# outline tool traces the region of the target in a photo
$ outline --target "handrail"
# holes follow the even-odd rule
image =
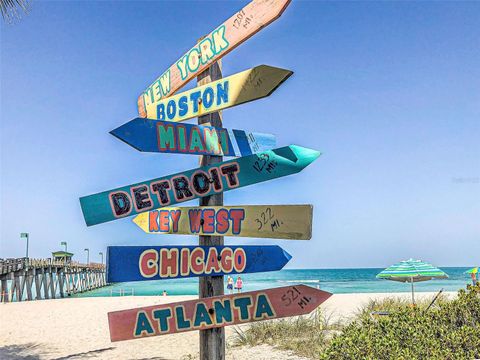
[[[83,269],[98,270],[105,271],[105,264],[95,263],[84,264],[82,263],[73,261],[57,260],[50,258],[39,259],[22,257],[24,258],[14,258],[0,259],[0,274],[6,274],[4,273],[14,272],[19,270],[32,268],[55,267],[64,267],[68,269]]]

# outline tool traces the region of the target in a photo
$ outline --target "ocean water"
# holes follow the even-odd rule
[[[244,286],[243,291],[251,291],[297,284],[303,284],[321,289],[335,294],[346,293],[403,292],[411,292],[410,284],[400,283],[392,281],[375,279],[376,275],[384,269],[380,268],[362,268],[360,269],[311,269],[287,270],[241,275]],[[140,296],[149,295],[161,295],[164,290],[170,295],[198,295],[198,278],[182,279],[159,280],[117,283],[103,288],[75,295],[79,297],[92,296],[105,296],[136,295]],[[449,279],[435,280],[415,283],[415,292],[436,292],[443,288],[446,291],[456,291],[471,283],[470,276],[463,273],[469,268],[465,267],[445,267],[441,269],[449,275]]]

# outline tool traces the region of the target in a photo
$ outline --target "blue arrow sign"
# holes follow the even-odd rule
[[[244,156],[271,149],[275,147],[275,136],[270,134],[248,133],[242,130],[233,130],[213,127],[140,118],[136,118],[109,132],[114,136],[140,151],[148,152],[174,153],[200,155],[237,156]]]
[[[283,147],[206,166],[163,177],[149,180],[80,198],[81,207],[87,226],[98,224],[186,201],[211,195],[297,173],[314,161],[321,154],[317,151],[294,145]]]
[[[107,248],[107,282],[119,282],[153,280],[190,277],[209,276],[274,271],[282,269],[291,259],[291,255],[278,246],[163,246],[159,247],[145,246],[111,246]]]

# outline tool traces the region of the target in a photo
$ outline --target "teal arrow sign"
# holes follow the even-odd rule
[[[87,226],[98,224],[186,201],[270,180],[299,172],[319,157],[320,153],[314,150],[294,145],[284,147],[238,158],[236,159],[194,169],[163,177],[149,180],[80,198],[81,207]]]

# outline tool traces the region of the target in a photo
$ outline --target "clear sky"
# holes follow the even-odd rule
[[[226,244],[279,244],[293,255],[289,268],[384,267],[411,256],[442,266],[480,265],[480,2],[337,2],[293,1],[282,17],[223,58],[223,74],[228,75],[262,64],[286,68],[296,72],[271,97],[224,111],[225,127],[277,134],[277,145],[297,144],[322,151],[323,156],[299,174],[225,193],[225,204],[314,204],[313,239],[309,241],[227,238]],[[195,156],[140,153],[107,133],[136,116],[136,97],[158,76],[205,35],[245,5],[246,1],[171,2],[135,1],[45,2],[33,1],[30,14],[15,25],[1,24],[1,257],[24,257],[25,241],[19,238],[20,232],[30,232],[30,257],[46,257],[65,240],[77,259],[85,261],[84,247],[90,248],[92,261],[99,261],[98,253],[110,245],[195,244],[196,237],[147,235],[127,218],[86,228],[78,197],[194,168],[199,163]],[[183,205],[197,205],[198,199]]]

